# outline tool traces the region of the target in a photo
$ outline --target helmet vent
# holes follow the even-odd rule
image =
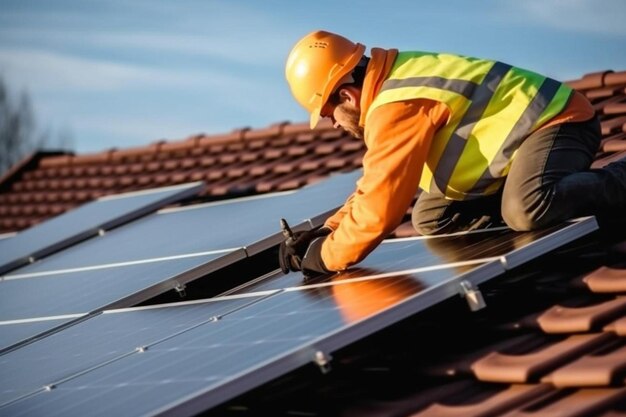
[[[321,48],[323,49],[328,47],[328,43],[323,41],[317,41],[308,47],[313,48]]]

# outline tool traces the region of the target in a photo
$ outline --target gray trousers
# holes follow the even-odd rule
[[[519,148],[503,186],[497,194],[476,199],[460,201],[446,200],[442,196],[421,192],[412,213],[412,223],[416,230],[423,235],[437,234],[476,229],[505,224],[516,231],[526,231],[549,226],[573,218],[590,215],[623,217],[626,213],[626,159],[615,162],[602,169],[590,169],[601,140],[599,120],[595,117],[589,121],[577,123],[567,123],[539,130],[530,135]]]

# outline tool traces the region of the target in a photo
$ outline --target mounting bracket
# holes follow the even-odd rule
[[[474,286],[471,282],[467,280],[463,280],[460,284],[461,288],[461,294],[466,300],[472,312],[473,311],[477,311],[487,306],[485,302],[482,294],[478,288]]]
[[[322,351],[319,350],[314,353],[313,361],[318,365],[320,369],[323,374],[330,372],[331,368],[331,366],[330,361],[333,360],[331,356]]]

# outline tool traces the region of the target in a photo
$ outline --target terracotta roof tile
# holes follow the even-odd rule
[[[593,293],[617,293],[626,292],[626,269],[616,268],[612,268],[605,266],[603,266],[588,274],[583,279],[583,281]]]
[[[626,116],[619,117],[603,120],[601,124],[602,135],[604,136],[613,134],[624,130],[624,126],[626,123]]]
[[[270,125],[269,127],[262,129],[251,129],[244,132],[243,137],[244,140],[252,140],[262,138],[268,138],[279,137],[282,133],[284,126],[287,122]]]
[[[546,333],[575,333],[595,331],[599,330],[610,321],[626,313],[626,298],[618,298],[597,302],[589,306],[571,307],[555,305],[544,312],[536,319],[542,331]]]
[[[75,166],[85,165],[98,164],[109,162],[112,157],[112,153],[116,150],[112,149],[111,150],[97,153],[75,155],[72,161],[72,165]]]
[[[218,161],[222,164],[226,165],[228,164],[232,164],[238,159],[237,156],[238,155],[226,153],[224,154],[223,154],[218,157]]]
[[[65,166],[71,163],[73,159],[73,155],[62,155],[58,156],[54,156],[41,160],[40,167],[45,168],[53,168]],[[50,172],[54,172],[54,175],[58,175],[58,171],[50,170]]]
[[[559,388],[568,387],[606,387],[614,385],[618,382],[623,382],[626,378],[626,346],[620,346],[622,347],[608,352],[604,352],[592,355],[585,355],[570,363],[560,368],[544,379],[550,383]]]
[[[615,153],[603,154],[596,158],[592,164],[592,168],[599,168],[604,166],[610,163],[621,159],[626,157],[626,152],[620,152]]]
[[[172,156],[184,156],[191,150],[198,146],[200,138],[199,136],[194,136],[184,140],[180,141],[176,141],[164,142],[160,147],[160,152],[165,152]]]
[[[289,123],[284,125],[283,126],[282,134],[286,136],[297,136],[301,134],[306,134],[310,132],[309,124],[305,123],[299,123],[293,124]]]
[[[296,143],[302,144],[306,143],[310,143],[316,140],[316,136],[315,134],[311,132],[307,132],[299,135],[295,138]]]
[[[601,88],[605,85],[605,80],[607,75],[614,71],[601,71],[587,74],[582,77],[582,79],[577,80],[567,81],[566,83],[573,88],[580,90],[585,90]]]
[[[248,129],[242,129],[238,130],[235,130],[229,133],[218,135],[203,136],[199,138],[197,145],[200,147],[209,148],[213,146],[222,145],[226,143],[232,143],[242,139],[244,132]]]
[[[608,137],[601,142],[601,151],[606,153],[621,152],[626,151],[626,133],[621,132],[609,137]]]
[[[147,146],[127,148],[116,150],[111,153],[111,160],[121,162],[134,162],[140,160],[148,160],[153,159],[159,150],[161,143],[154,143]]]
[[[586,97],[591,100],[612,97],[616,94],[622,92],[623,88],[612,88],[607,87],[591,90],[585,93]]]
[[[626,96],[624,96],[617,102],[612,102],[603,107],[603,113],[608,115],[617,114],[626,114]]]
[[[626,70],[624,71],[614,72],[612,71],[607,73],[604,78],[604,85],[615,85],[626,84]]]

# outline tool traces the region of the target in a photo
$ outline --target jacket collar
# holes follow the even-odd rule
[[[392,67],[398,53],[398,49],[391,49],[387,50],[380,48],[372,48],[371,53],[371,58],[367,66],[361,94],[360,104],[361,114],[359,124],[362,128],[365,124],[365,120],[369,107],[378,93],[384,81],[387,77]]]

